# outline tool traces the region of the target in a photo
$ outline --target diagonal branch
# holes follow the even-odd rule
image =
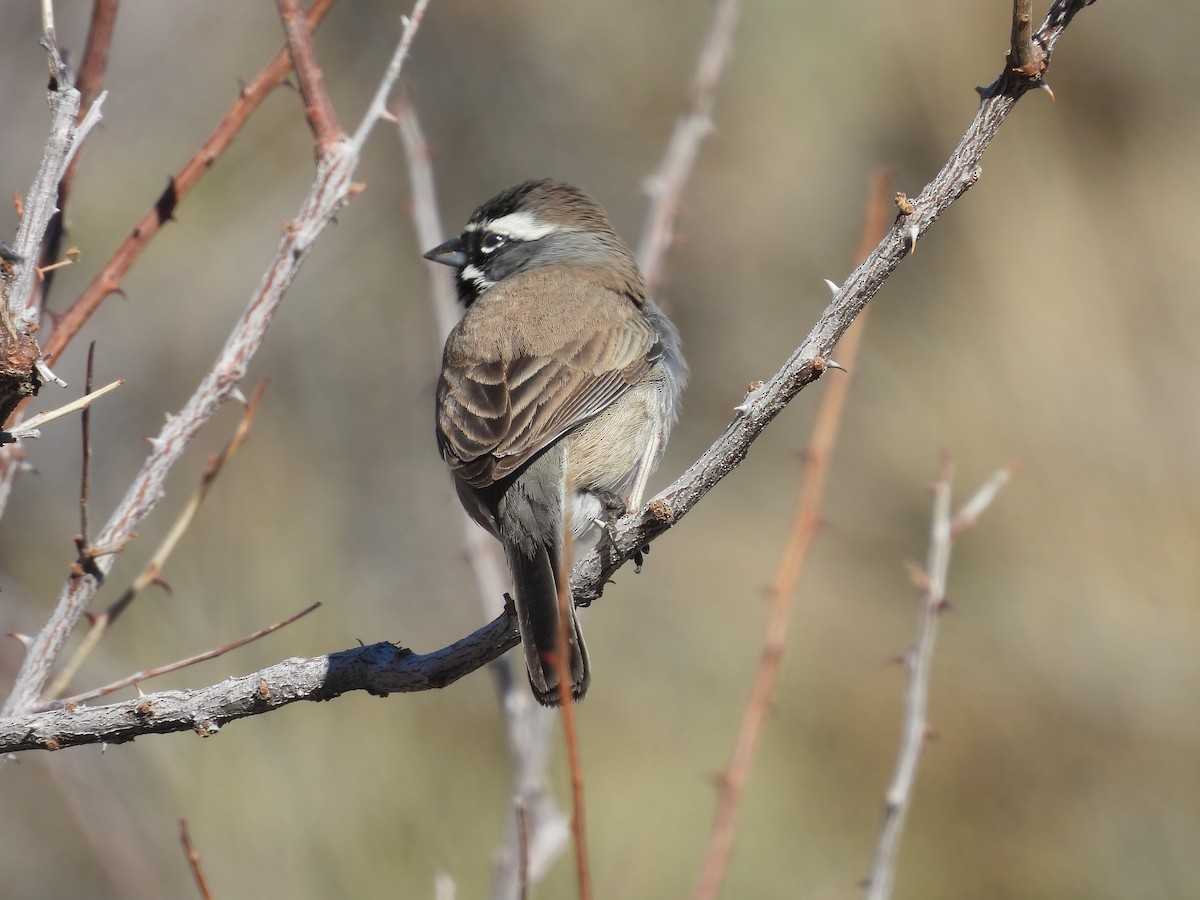
[[[770,604],[760,659],[728,765],[718,779],[718,799],[708,847],[693,896],[694,900],[708,900],[717,896],[732,852],[736,818],[761,738],[781,668],[796,588],[812,544],[821,529],[820,506],[851,381],[848,375],[833,382],[822,395],[807,452],[806,467],[790,534],[769,592]],[[886,227],[891,172],[883,170],[873,177],[858,255],[860,260],[868,253]],[[852,371],[866,323],[868,306],[838,348],[843,362]]]

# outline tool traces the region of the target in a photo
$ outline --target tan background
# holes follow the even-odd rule
[[[1199,507],[1195,268],[1197,14],[1185,4],[1096,4],[1070,27],[1049,74],[1059,102],[1039,93],[1023,99],[985,159],[982,182],[939,223],[876,299],[826,503],[828,524],[802,583],[780,689],[745,805],[725,897],[855,897],[866,872],[896,743],[903,676],[886,662],[910,641],[916,602],[901,562],[925,554],[928,492],[943,447],[957,458],[961,497],[1003,461],[1019,459],[1022,472],[956,554],[932,690],[933,743],[923,763],[900,865],[898,898],[1182,897],[1200,892]],[[323,238],[290,294],[246,383],[272,381],[250,443],[223,477],[166,573],[175,593],[143,597],[78,679],[81,688],[218,645],[320,599],[325,608],[282,634],[147,687],[196,687],[276,661],[388,638],[425,651],[463,635],[483,620],[460,550],[454,499],[431,436],[438,348],[398,139],[384,127],[372,138],[360,175],[369,186]],[[0,773],[0,869],[7,898],[193,896],[174,823],[186,815],[218,897],[431,897],[435,872],[451,875],[464,898],[483,895],[510,779],[491,677],[482,672],[442,692],[380,700],[360,695],[235,723],[210,741],[179,735],[23,758]],[[801,338],[851,263],[870,171],[895,165],[897,188],[916,194],[960,137],[1008,42],[1006,2],[749,3],[681,222],[684,239],[662,294],[680,326],[693,373],[683,419],[655,483],[671,480],[722,430],[748,381],[769,376]],[[660,543],[640,577],[627,570],[586,618],[596,686],[580,713],[597,897],[681,897],[691,888],[707,837],[715,774],[725,762],[758,651],[768,583],[788,526],[818,384],[771,426],[742,467]],[[655,165],[680,107],[710,6],[669,0],[588,4],[435,0],[405,78],[431,140],[448,229],[494,191],[529,176],[555,175],[588,188],[632,241],[645,211],[639,184]],[[297,94],[279,90],[247,128],[56,367],[78,390],[87,340],[97,340],[98,380],[128,379],[96,408],[92,518],[99,524],[117,502],[165,413],[179,407],[214,356],[312,178],[311,147]],[[117,26],[104,122],[88,143],[69,219],[84,261],[58,279],[50,306],[63,310],[282,38],[270,3],[124,3]],[[49,427],[0,527],[0,631],[34,631],[43,622],[73,556],[79,464],[77,422]],[[0,196],[26,190],[48,124],[36,13],[24,3],[0,29]],[[354,126],[394,45],[403,4],[342,3],[318,34],[318,54],[344,126]],[[238,417],[230,407],[204,432],[99,599],[110,602],[139,567]],[[85,4],[59,4],[61,43],[81,53]],[[571,896],[565,857],[541,896]],[[16,215],[4,204],[0,234],[12,235]],[[19,649],[2,647],[6,680]]]

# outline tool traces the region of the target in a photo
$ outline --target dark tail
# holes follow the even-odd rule
[[[514,586],[514,600],[530,684],[535,697],[542,705],[553,706],[561,702],[556,656],[559,646],[559,629],[558,577],[569,577],[569,570],[563,562],[563,486],[561,453],[552,449],[533,462],[505,491],[500,501],[496,519]],[[571,698],[579,701],[586,692],[591,679],[588,656],[573,604],[568,597],[567,648]]]

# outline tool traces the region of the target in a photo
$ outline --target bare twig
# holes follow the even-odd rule
[[[417,0],[410,15],[402,18],[403,31],[399,45],[374,95],[362,122],[351,140],[355,150],[360,152],[373,123],[379,120],[394,119],[387,109],[388,99],[402,69],[403,64],[411,48],[412,41],[428,6],[429,0]]]
[[[295,221],[285,231],[275,255],[251,301],[236,323],[218,358],[186,404],[151,441],[151,452],[127,493],[95,541],[102,547],[122,547],[138,524],[153,509],[162,494],[165,477],[199,429],[236,390],[290,284],[325,227],[357,191],[351,179],[359,158],[350,143],[338,142],[318,162],[317,178]],[[112,568],[112,556],[97,559],[98,573],[73,574],[64,586],[49,622],[31,643],[13,689],[0,712],[4,716],[35,706],[63,645],[97,590],[100,576]],[[404,29],[396,57],[410,44],[417,19],[412,19]],[[357,133],[364,134],[371,130],[365,122]]]
[[[89,489],[91,444],[90,421],[90,406],[85,406],[81,414],[82,453],[81,464],[80,509],[80,540],[85,547],[90,543],[89,504]],[[91,393],[93,386],[93,377],[95,342],[89,343],[85,381],[85,394]]]
[[[212,900],[212,895],[202,868],[200,857],[191,840],[186,819],[182,818],[179,820],[180,832],[180,841],[191,872],[202,900]]]
[[[410,97],[404,97],[394,112],[398,132],[404,148],[412,194],[411,211],[422,252],[440,244],[445,236],[439,212],[430,148],[426,140]],[[438,326],[438,348],[442,345],[461,315],[461,310],[455,299],[450,272],[443,266],[433,265],[429,267],[431,289]],[[473,533],[483,533],[477,527],[472,529]]]
[[[833,380],[821,398],[807,455],[807,464],[797,502],[792,530],[770,590],[770,606],[759,664],[728,765],[718,780],[718,799],[708,847],[693,896],[697,900],[717,897],[732,850],[736,818],[765,724],[766,717],[780,672],[796,587],[812,542],[820,530],[820,504],[850,383],[849,376]],[[886,227],[890,171],[878,172],[872,182],[857,259],[865,258]],[[852,370],[866,322],[866,309],[838,346],[842,362]]]
[[[884,900],[891,896],[899,844],[911,798],[917,766],[929,735],[928,704],[931,667],[940,615],[945,607],[946,585],[952,546],[955,535],[953,521],[974,522],[1013,474],[1011,465],[1000,470],[976,492],[955,518],[951,518],[951,483],[954,465],[946,458],[935,488],[929,553],[922,580],[924,588],[913,647],[905,657],[908,679],[903,730],[894,773],[886,794],[883,824],[878,839],[872,871],[867,883],[867,900]]]
[[[48,423],[78,410],[86,410],[94,400],[124,384],[124,379],[118,379],[97,390],[88,393],[68,403],[49,411],[38,414],[23,422],[21,426],[13,429],[8,433],[12,438],[18,440],[35,439],[40,437],[40,427]]]
[[[248,437],[251,425],[266,388],[266,381],[259,383],[232,436],[220,454],[210,459],[196,489],[177,517],[147,564],[131,585],[103,612],[90,618],[91,629],[44,693],[52,699],[66,690],[86,659],[90,656],[109,628],[141,593],[153,583],[165,584],[162,574],[168,559],[193,521],[209,491],[222,470]],[[81,554],[86,557],[95,554],[90,544],[81,541]]]
[[[650,295],[656,293],[663,271],[667,254],[675,238],[675,226],[683,189],[694,165],[702,140],[713,130],[711,116],[716,90],[727,61],[740,6],[739,0],[717,0],[710,26],[691,85],[689,110],[679,120],[658,169],[646,182],[645,189],[651,200],[637,250],[638,261]]]
[[[312,35],[299,0],[276,0],[300,89],[305,105],[306,116],[316,139],[316,151],[318,158],[328,152],[332,144],[345,138],[345,134],[338,122],[332,103],[325,88],[323,74],[316,61],[312,40]]]
[[[108,695],[127,687],[216,658],[280,630],[319,608],[323,604],[316,602],[294,614],[234,641],[202,653],[165,665],[141,671],[117,680],[101,687],[42,705],[41,710],[64,708]]]
[[[591,900],[592,890],[586,836],[586,822],[584,796],[584,782],[575,717],[575,706],[572,694],[573,682],[571,672],[569,638],[572,600],[569,588],[568,570],[573,554],[573,532],[570,518],[571,508],[569,503],[564,511],[566,521],[563,527],[562,570],[558,574],[558,639],[553,661],[558,677],[559,701],[571,782],[572,812],[570,822],[576,867],[577,889],[579,900]],[[568,481],[565,497],[574,496],[574,484]]]

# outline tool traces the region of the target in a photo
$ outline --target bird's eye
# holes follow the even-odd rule
[[[492,232],[484,235],[481,244],[481,249],[483,253],[491,253],[500,247],[508,241],[507,235]]]

